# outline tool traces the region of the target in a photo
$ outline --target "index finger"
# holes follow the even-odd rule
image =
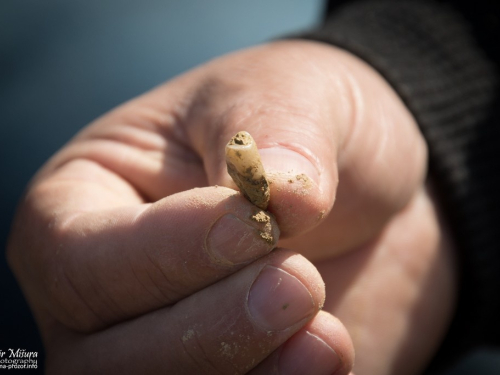
[[[278,241],[279,231],[274,218],[251,204],[234,190],[222,187],[198,188],[172,195],[152,204],[131,204],[113,207],[105,206],[114,196],[101,185],[72,180],[70,176],[77,171],[103,177],[107,172],[91,161],[77,160],[62,166],[50,177],[32,187],[25,201],[23,217],[19,218],[19,225],[25,225],[28,217],[32,224],[33,234],[11,250],[12,264],[20,277],[25,278],[26,294],[31,302],[43,307],[66,326],[79,331],[92,331],[173,303],[237,271],[253,260],[270,252]],[[32,243],[25,242],[34,236],[40,239]]]

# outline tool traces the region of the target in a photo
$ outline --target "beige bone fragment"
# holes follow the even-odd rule
[[[244,196],[252,203],[262,209],[266,211],[270,197],[269,185],[260,157],[255,141],[249,133],[244,131],[240,131],[230,140],[226,146],[226,159],[227,169],[229,174]]]

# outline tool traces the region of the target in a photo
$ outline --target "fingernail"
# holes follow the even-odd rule
[[[293,176],[299,176],[304,174],[319,186],[319,181],[320,179],[318,170],[308,158],[297,152],[283,148],[268,148],[259,150],[264,167],[266,171],[269,175],[277,174],[281,174]]]
[[[253,227],[232,214],[225,214],[216,221],[210,229],[206,239],[206,247],[211,256],[218,262],[236,264],[247,262],[270,252],[275,246],[278,240],[277,225],[273,225],[272,220],[268,214],[269,222],[260,224],[257,221]]]
[[[282,330],[292,326],[312,314],[315,309],[314,301],[309,291],[299,279],[283,270],[272,266],[265,266],[261,271],[251,287],[248,297],[248,310],[257,325],[264,329],[269,331],[278,330]]]
[[[337,354],[327,343],[317,336],[307,331],[303,331],[298,333],[285,344],[280,355],[279,364],[279,375],[306,375],[310,374],[321,375],[330,375],[335,373],[340,367],[341,363]]]

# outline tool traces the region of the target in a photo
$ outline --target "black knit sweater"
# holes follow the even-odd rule
[[[500,98],[498,87],[500,55],[500,7],[496,1],[378,1],[330,1],[324,23],[303,37],[337,45],[359,56],[379,71],[399,94],[418,122],[429,146],[429,172],[456,241],[460,268],[459,302],[452,325],[444,342],[427,373],[435,373],[465,352],[479,346],[500,344],[500,330],[496,320],[500,317],[500,231],[497,227],[500,222]]]

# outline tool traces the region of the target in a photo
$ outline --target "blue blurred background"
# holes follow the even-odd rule
[[[16,203],[30,178],[40,166],[76,132],[92,120],[113,107],[180,73],[219,55],[313,26],[321,17],[324,2],[320,0],[188,0],[71,0],[0,0],[0,244],[5,244]],[[2,256],[0,262],[0,350],[11,348],[23,348],[29,351],[43,351],[31,314]],[[448,375],[483,374],[500,374],[500,357],[494,353],[480,352],[466,360]]]

